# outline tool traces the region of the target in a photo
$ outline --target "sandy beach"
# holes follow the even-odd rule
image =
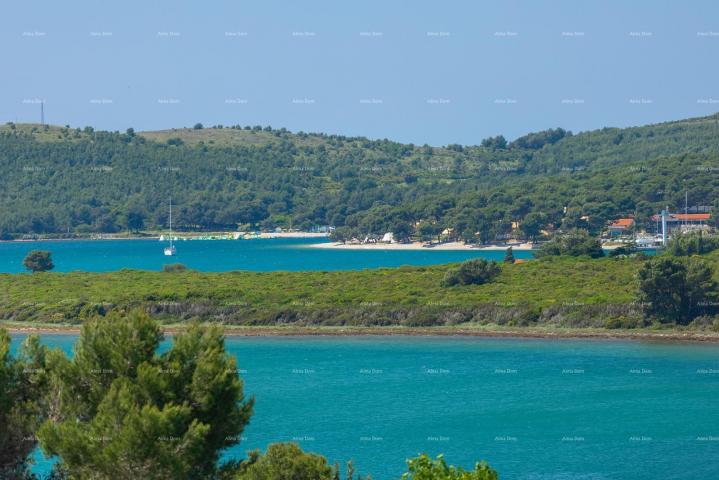
[[[532,250],[532,244],[528,243],[508,245],[492,245],[482,246],[470,245],[459,242],[450,242],[439,244],[434,244],[430,247],[421,242],[405,243],[374,243],[356,244],[346,243],[329,242],[307,245],[307,247],[314,248],[344,249],[361,250],[426,250],[430,251],[435,250],[472,250],[503,251],[511,246],[514,251],[527,251]]]

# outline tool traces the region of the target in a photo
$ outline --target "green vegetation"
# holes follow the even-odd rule
[[[0,127],[0,239],[20,234],[56,234],[166,228],[170,193],[177,208],[172,221],[181,230],[221,230],[241,226],[310,228],[315,225],[341,226],[346,237],[397,231],[398,237],[434,238],[446,228],[452,228],[451,236],[473,242],[486,242],[510,234],[513,222],[519,222],[519,234],[531,239],[541,236],[543,230],[584,228],[595,234],[609,219],[633,213],[639,224],[647,224],[651,215],[668,205],[675,212],[684,206],[684,190],[688,191],[690,205],[715,205],[719,196],[717,163],[719,154],[719,114],[707,117],[625,129],[608,128],[576,134],[557,129],[530,134],[509,143],[500,136],[473,146],[434,147],[320,134],[293,133],[268,127],[192,128],[140,133],[130,129],[125,133],[13,124]]]
[[[21,347],[17,358],[10,357],[10,338],[6,331],[0,329],[0,479],[31,479],[29,468],[29,458],[37,443],[34,436],[35,431],[46,416],[46,407],[44,399],[48,386],[48,380],[45,366],[47,349],[40,346],[37,336],[28,338]]]
[[[637,273],[645,262],[641,257],[590,259],[586,257],[559,257],[502,265],[498,274],[490,283],[443,287],[442,281],[448,271],[460,265],[445,265],[357,271],[316,272],[236,272],[210,273],[187,270],[171,273],[127,270],[105,273],[66,273],[0,274],[0,319],[11,322],[78,323],[93,316],[140,307],[164,322],[175,323],[196,319],[235,325],[262,326],[423,326],[471,324],[516,326],[539,325],[570,327],[603,327],[607,325],[640,326],[645,324],[643,308],[636,301],[639,294]],[[715,272],[719,271],[719,254],[715,252],[703,257]]]
[[[239,472],[235,478],[237,480],[335,480],[336,469],[328,465],[326,458],[316,454],[303,452],[296,443],[279,443],[268,446],[265,456],[258,451],[250,452],[247,460],[240,464]]]
[[[646,315],[668,322],[686,325],[699,316],[713,314],[719,311],[719,296],[718,283],[714,280],[712,270],[705,260],[693,257],[686,259],[675,258],[670,256],[663,256],[647,261],[639,272],[640,300],[643,304]]]
[[[50,478],[73,480],[147,479],[228,480],[340,480],[339,466],[331,467],[322,455],[305,453],[294,443],[271,444],[264,455],[257,451],[250,452],[247,459],[220,464],[220,451],[239,442],[252,413],[254,399],[245,400],[235,358],[225,352],[224,337],[219,327],[192,326],[185,332],[175,336],[169,351],[157,353],[162,336],[158,324],[143,313],[136,311],[127,314],[92,318],[84,324],[70,359],[59,349],[51,350],[40,345],[38,336],[30,336],[21,348],[18,359],[9,356],[10,336],[0,328],[0,479],[32,480],[29,457],[36,444],[36,434],[44,453],[57,456]],[[441,456],[434,462],[424,455],[408,461],[409,473],[402,478],[497,480],[496,473],[484,463],[478,463],[473,472],[446,466]],[[345,480],[355,480],[354,467],[349,461]]]
[[[488,261],[484,259],[473,259],[463,262],[459,267],[448,270],[444,277],[442,282],[443,286],[468,285],[481,285],[492,281],[502,271],[497,263],[493,261]]]
[[[225,353],[223,336],[219,327],[206,328],[195,325],[173,339],[172,348],[159,355],[157,351],[162,335],[157,324],[144,314],[134,312],[127,316],[113,314],[88,320],[83,326],[71,360],[58,351],[53,352],[50,369],[51,380],[50,397],[54,399],[53,416],[42,425],[37,434],[44,453],[59,456],[58,470],[77,480],[128,478],[164,479],[169,478],[197,479],[214,478],[218,472],[220,451],[239,442],[240,436],[252,413],[253,399],[245,401],[235,359]]]
[[[608,255],[614,258],[631,256],[639,254],[639,251],[635,243],[627,243],[629,244],[622,245],[618,247],[611,250]]]
[[[565,233],[557,234],[549,241],[541,245],[540,249],[533,254],[537,258],[542,258],[552,256],[570,256],[574,257],[583,256],[588,256],[592,258],[599,258],[605,256],[600,242],[595,238],[589,235],[588,231],[576,229]]]
[[[278,272],[264,273],[242,272],[208,273],[187,270],[174,273],[123,270],[109,273],[82,273],[0,274],[0,318],[11,321],[78,322],[98,314],[140,306],[162,319],[173,322],[196,318],[230,324],[261,325],[293,324],[302,325],[390,325],[425,326],[469,322],[505,324],[519,321],[570,322],[575,315],[602,327],[601,316],[617,314],[602,310],[609,305],[628,315],[637,310],[632,304],[636,287],[635,273],[642,263],[634,259],[584,261],[580,259],[555,257],[551,259],[504,266],[494,281],[483,285],[459,285],[452,288],[441,287],[441,281],[452,266],[406,267],[348,272]]]
[[[163,272],[171,273],[174,272],[178,272],[187,270],[187,268],[184,264],[180,263],[175,263],[173,264],[167,264],[163,265]]]
[[[435,460],[431,459],[428,455],[424,454],[412,459],[408,459],[408,472],[402,475],[402,480],[498,480],[498,474],[484,462],[477,463],[473,471],[466,471],[459,467],[451,466],[447,465],[443,455],[439,455]]]
[[[668,244],[666,251],[668,255],[681,256],[702,255],[719,249],[719,236],[709,236],[700,232],[694,232],[692,233],[675,235]]]
[[[504,263],[508,263],[512,264],[515,263],[515,258],[513,254],[513,250],[511,246],[506,250],[505,255],[503,261]]]
[[[26,255],[23,261],[23,265],[29,270],[33,272],[45,272],[53,269],[54,265],[51,258],[51,254],[49,251],[33,250]]]

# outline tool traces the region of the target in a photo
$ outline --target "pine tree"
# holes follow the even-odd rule
[[[144,313],[134,311],[128,315],[115,314],[107,317],[91,319],[83,325],[72,360],[60,352],[53,352],[51,363],[52,420],[46,421],[38,432],[41,447],[48,454],[59,456],[57,468],[77,479],[114,480],[118,478],[164,479],[169,478],[197,479],[213,477],[218,471],[220,451],[239,442],[240,436],[252,413],[253,399],[245,401],[235,359],[225,352],[223,335],[218,327],[204,327],[194,324],[185,332],[174,337],[172,348],[159,355],[157,350],[163,338],[158,325]]]

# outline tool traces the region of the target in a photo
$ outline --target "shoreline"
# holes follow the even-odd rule
[[[328,238],[328,233],[308,232],[261,232],[255,237],[242,238],[242,235],[238,238],[207,238],[205,237],[220,236],[231,237],[239,232],[231,232],[216,232],[194,233],[190,235],[173,235],[179,241],[202,240],[245,240],[264,239],[287,238]],[[148,235],[136,236],[113,236],[109,234],[105,237],[48,238],[26,239],[0,240],[0,244],[5,243],[61,242],[64,241],[70,242],[75,241],[110,241],[123,240],[127,241],[138,240],[152,240],[157,241],[165,234],[159,233],[153,233]]]
[[[223,325],[225,337],[347,337],[351,336],[368,337],[427,337],[500,338],[559,340],[621,340],[675,342],[719,343],[719,332],[668,330],[634,330],[579,328],[536,328],[532,327],[500,328],[496,326],[412,327],[391,326],[387,327],[325,327],[289,326],[284,327],[270,326],[242,326]],[[80,325],[34,325],[4,324],[0,322],[0,326],[11,334],[76,335],[80,333]],[[163,333],[170,335],[182,332],[186,328],[181,325],[166,325],[161,327]]]
[[[510,247],[515,251],[533,251],[532,244],[525,243],[514,245],[490,245],[482,246],[470,245],[459,242],[448,242],[434,245],[430,247],[426,247],[424,243],[420,242],[404,243],[375,243],[355,244],[335,242],[324,242],[305,246],[309,248],[338,249],[355,250],[423,250],[427,251],[448,250],[475,251],[505,251]]]

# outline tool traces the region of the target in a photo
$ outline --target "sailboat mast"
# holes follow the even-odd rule
[[[173,238],[172,237],[172,200],[170,196],[170,202],[169,221],[170,241],[170,247],[172,247]]]

